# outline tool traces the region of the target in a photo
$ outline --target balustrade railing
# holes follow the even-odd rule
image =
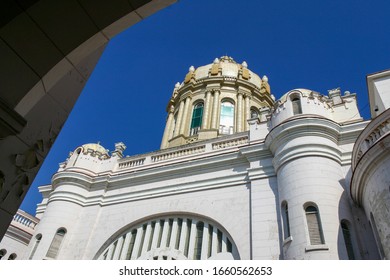
[[[34,229],[38,222],[38,219],[33,219],[27,216],[27,215],[20,211],[19,211],[14,215],[13,219],[14,223],[15,221],[16,223],[29,228]]]
[[[249,140],[248,139],[248,135],[243,133],[239,135],[232,135],[225,137],[219,141],[210,141],[197,144],[187,145],[186,146],[173,148],[162,150],[152,153],[131,157],[121,159],[117,167],[119,169],[127,169],[140,167],[164,161],[183,158],[198,154],[220,150],[247,144]]]

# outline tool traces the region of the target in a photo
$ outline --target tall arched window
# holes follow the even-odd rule
[[[253,107],[250,109],[250,117],[251,119],[259,117],[259,113],[257,109]]]
[[[0,252],[0,260],[6,255],[7,251],[5,249],[1,249]]]
[[[203,102],[199,102],[201,103],[198,103],[194,106],[193,111],[190,130],[190,135],[196,135],[202,124],[203,110],[204,105]]]
[[[344,239],[348,257],[350,260],[354,260],[355,258],[353,247],[352,239],[349,225],[347,224],[349,224],[346,220],[342,220],[341,223],[340,223]]]
[[[234,132],[234,105],[232,102],[228,101],[223,101],[221,105],[220,120],[220,124],[219,133],[222,134],[233,134]]]
[[[305,208],[308,230],[309,232],[310,244],[313,245],[325,244],[321,225],[320,220],[318,208],[312,205],[310,205]]]
[[[292,104],[293,112],[294,115],[301,114],[302,114],[302,112],[301,101],[299,97],[293,97],[291,100]]]
[[[170,137],[169,138],[169,139],[173,137],[175,135],[175,131],[179,129],[177,126],[177,123],[178,113],[177,111],[174,115],[173,125]]]
[[[33,258],[39,244],[42,238],[42,236],[43,235],[39,234],[37,236],[36,234],[34,246],[31,252],[29,259],[31,260]]]
[[[47,257],[55,259],[57,256],[62,242],[66,233],[66,230],[63,228],[59,228],[61,229],[58,229],[54,237],[47,253],[46,256]]]
[[[282,204],[282,213],[283,225],[284,239],[287,239],[289,236],[290,238],[290,229],[289,218],[288,209],[288,205],[286,201],[283,201]]]

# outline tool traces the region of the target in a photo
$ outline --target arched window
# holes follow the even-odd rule
[[[293,97],[291,100],[292,104],[293,112],[294,115],[301,114],[302,114],[301,101],[299,97]]]
[[[251,119],[259,117],[259,113],[257,109],[253,107],[250,109],[250,117]]]
[[[203,110],[204,105],[203,102],[199,102],[194,106],[193,111],[190,130],[190,135],[196,135],[202,124]]]
[[[310,205],[305,208],[308,230],[309,232],[310,244],[313,245],[325,244],[321,225],[320,220],[318,208],[312,205]]]
[[[54,237],[47,253],[46,256],[47,257],[55,259],[57,256],[62,242],[66,233],[66,230],[63,228],[59,228],[61,229],[58,229]]]
[[[43,235],[39,234],[37,236],[36,234],[34,246],[31,252],[29,259],[31,260],[33,258],[39,244],[42,238],[42,236]]]
[[[340,223],[344,239],[348,257],[351,260],[355,260],[355,257],[353,247],[351,234],[349,224],[346,220],[342,220],[341,223]]]
[[[288,209],[288,205],[286,201],[283,201],[281,206],[282,210],[283,228],[284,235],[284,239],[287,239],[289,236],[290,238],[290,229],[289,218]]]
[[[17,256],[15,253],[13,253],[9,256],[8,260],[15,260]]]
[[[179,129],[177,126],[178,113],[177,111],[174,115],[173,125],[171,134],[169,138],[169,139],[173,137],[175,135],[175,131]]]
[[[6,255],[7,251],[5,249],[1,249],[0,252],[0,260]]]
[[[234,105],[232,102],[228,101],[223,101],[221,105],[220,120],[220,124],[219,133],[222,134],[233,134],[234,132]]]

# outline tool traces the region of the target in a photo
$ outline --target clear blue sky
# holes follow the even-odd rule
[[[293,88],[306,88],[326,94],[328,89],[340,87],[343,92],[347,90],[358,95],[358,104],[364,118],[369,118],[369,110],[365,75],[390,68],[390,0],[275,0],[271,1],[255,0],[180,0],[175,4],[142,21],[116,37],[110,42],[81,95],[31,187],[21,207],[25,211],[34,214],[41,197],[37,189],[38,185],[49,184],[52,176],[58,169],[58,164],[66,159],[70,151],[83,144],[100,141],[106,149],[114,150],[114,143],[122,141],[127,145],[126,155],[134,155],[159,149],[166,118],[165,108],[176,82],[182,82],[191,65],[198,67],[212,62],[215,57],[226,55],[233,57],[238,62],[247,61],[249,69],[261,76],[268,75],[272,92],[277,98]]]

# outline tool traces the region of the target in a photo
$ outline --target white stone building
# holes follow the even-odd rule
[[[275,102],[266,75],[262,78],[248,69],[247,62],[237,63],[230,57],[224,56],[208,65],[190,69],[183,82],[176,85],[167,107],[168,116],[160,151],[134,156],[122,156],[126,147],[123,143],[115,143],[115,150],[110,152],[99,144],[86,144],[76,148],[53,177],[51,185],[39,187],[44,199],[37,207],[37,216],[40,220],[26,253],[26,259],[293,259],[376,259],[389,257],[390,243],[389,213],[375,203],[379,195],[381,203],[388,206],[390,201],[388,169],[390,164],[388,146],[377,151],[386,159],[375,156],[364,162],[358,158],[370,157],[365,151],[370,147],[361,145],[377,126],[376,121],[364,121],[358,112],[355,94],[334,89],[326,96],[312,90],[302,89],[291,90]],[[366,170],[372,160],[383,166],[373,165],[368,176]],[[376,189],[377,181],[384,183],[380,191]],[[375,97],[378,102],[383,99],[379,92]],[[382,102],[383,106],[380,110],[386,110],[388,103]]]
[[[7,230],[5,235],[0,243],[0,260],[9,260],[24,259],[28,257],[26,254],[28,253],[27,247],[31,239],[34,234],[35,227],[39,221],[39,219],[19,209],[14,216],[12,221]]]

